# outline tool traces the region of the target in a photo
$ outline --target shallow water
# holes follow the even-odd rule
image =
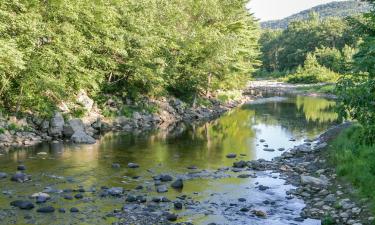
[[[176,176],[184,176],[190,171],[186,167],[195,165],[199,171],[206,170],[208,175],[186,180],[183,191],[179,192],[171,189],[164,195],[172,200],[182,194],[188,195],[195,201],[200,201],[199,205],[177,212],[183,221],[190,221],[196,224],[206,224],[213,222],[220,224],[320,224],[320,221],[308,220],[301,222],[295,221],[304,206],[303,201],[296,199],[286,200],[286,191],[292,188],[276,175],[269,172],[258,173],[256,178],[239,179],[235,173],[230,172],[210,173],[220,168],[231,166],[235,160],[271,159],[282,154],[279,148],[287,149],[302,143],[306,139],[313,139],[336,122],[337,116],[333,111],[335,102],[319,98],[299,96],[295,97],[263,99],[230,112],[215,121],[199,125],[178,124],[173,131],[156,131],[145,134],[107,134],[95,145],[45,144],[29,148],[14,150],[0,157],[0,172],[14,173],[16,166],[22,162],[27,168],[27,173],[33,176],[32,182],[22,184],[10,182],[8,178],[0,181],[0,214],[0,224],[110,224],[117,219],[103,217],[115,209],[121,209],[125,203],[122,199],[109,198],[99,199],[92,193],[85,193],[86,200],[65,201],[59,193],[51,194],[52,200],[45,204],[68,209],[72,207],[80,208],[81,212],[73,216],[69,213],[63,214],[40,215],[34,211],[28,212],[11,209],[9,202],[18,199],[26,199],[31,194],[42,191],[47,187],[54,191],[82,186],[87,190],[99,190],[101,186],[120,187],[130,190],[141,184],[147,188],[143,191],[136,191],[150,196],[161,195],[155,192],[152,176],[162,173],[167,173]],[[243,206],[267,212],[268,217],[263,219],[238,211]],[[129,169],[125,167],[130,161],[140,165],[140,169]],[[256,188],[259,184],[269,186],[270,190],[260,191]],[[227,153],[237,153],[237,159],[226,159]],[[117,170],[111,167],[111,163],[119,163],[123,166]],[[37,152],[47,152],[48,156],[38,156]],[[239,203],[237,198],[245,198],[247,202]],[[276,149],[272,152],[264,151],[265,148]],[[269,200],[273,205],[265,204],[264,200]],[[235,202],[238,206],[230,206]],[[140,176],[136,180],[133,176]],[[264,143],[259,141],[264,138]]]

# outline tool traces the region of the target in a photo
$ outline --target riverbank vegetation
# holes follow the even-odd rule
[[[318,14],[312,13],[308,20],[297,21],[291,22],[286,30],[263,30],[260,41],[262,56],[262,66],[256,75],[259,77],[276,77],[282,80],[292,83],[307,83],[330,82],[336,82],[341,74],[351,73],[353,58],[357,51],[362,38],[366,34],[358,31],[357,24],[364,20],[363,16],[359,16],[344,19],[331,17],[326,19],[321,19]]]
[[[238,88],[244,86],[258,61],[258,25],[246,8],[247,1],[242,0],[228,1],[211,0],[205,2],[189,0],[158,1],[118,0],[108,2],[98,1],[52,1],[46,2],[30,0],[4,1],[0,6],[0,109],[12,112],[32,112],[46,117],[56,110],[56,104],[66,101],[74,101],[74,96],[82,89],[95,99],[101,99],[109,95],[136,100],[140,96],[161,96],[172,95],[187,100],[219,90]]]

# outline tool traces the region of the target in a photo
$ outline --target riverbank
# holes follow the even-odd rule
[[[317,97],[321,97],[331,99],[336,99],[337,97],[333,94],[334,84],[327,83],[309,84],[292,84],[279,81],[275,80],[256,80],[250,82],[248,86],[243,93],[250,95],[263,96],[271,96],[294,95],[300,95]]]
[[[130,103],[125,107],[137,109],[126,115],[122,115],[121,110],[114,101],[109,100],[106,104],[106,111],[110,111],[114,115],[121,115],[108,117],[103,115],[103,110],[99,110],[95,105],[94,101],[88,97],[84,92],[77,97],[77,100],[87,111],[82,118],[73,118],[66,113],[70,112],[65,103],[60,105],[60,111],[55,113],[53,117],[49,120],[41,119],[31,115],[21,119],[14,117],[2,118],[0,115],[0,151],[6,151],[12,148],[33,146],[43,142],[53,142],[70,141],[77,144],[93,144],[105,133],[111,131],[136,132],[158,129],[163,129],[168,130],[175,124],[181,122],[193,123],[211,120],[218,117],[228,111],[252,100],[250,96],[242,95],[232,100],[222,101],[212,98],[204,99],[204,104],[194,107],[178,99],[172,97],[168,98],[154,99],[145,98],[137,103]],[[149,110],[142,109],[147,107],[156,109],[153,113]],[[141,109],[139,105],[144,105]]]

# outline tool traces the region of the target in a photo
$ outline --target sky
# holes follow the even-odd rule
[[[289,16],[309,8],[322,4],[329,3],[335,0],[251,0],[248,6],[250,10],[256,17],[262,21],[273,20],[278,19],[282,19]]]

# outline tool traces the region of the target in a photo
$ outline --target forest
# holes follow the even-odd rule
[[[0,0],[0,183],[0,220],[15,224],[29,224],[36,221],[85,222],[89,224],[148,224],[170,224],[174,222],[209,224],[223,220],[225,224],[248,224],[262,220],[267,225],[279,220],[287,224],[302,222],[312,218],[318,224],[373,224],[375,220],[375,165],[375,0],[334,2],[307,10],[280,21],[261,23],[249,10],[247,0]],[[23,214],[16,210],[31,210],[35,207],[37,213],[60,213],[86,211],[83,217],[44,217],[39,214]],[[287,92],[282,87],[312,88],[304,92]],[[253,83],[266,83],[265,87],[252,87]],[[8,177],[16,168],[18,172]]]
[[[258,26],[252,16],[247,13],[244,0],[228,1],[211,0],[206,2],[173,0],[157,1],[150,0],[140,1],[136,0],[92,1],[52,1],[46,4],[38,0],[2,1],[0,8],[0,46],[1,50],[0,85],[0,105],[11,111],[30,111],[47,115],[53,113],[55,103],[67,100],[81,89],[89,90],[91,96],[100,98],[108,93],[121,97],[136,98],[141,95],[160,96],[170,94],[185,98],[213,90],[245,86],[249,74],[254,71],[254,66],[258,64],[258,50],[257,41],[259,34]]]

